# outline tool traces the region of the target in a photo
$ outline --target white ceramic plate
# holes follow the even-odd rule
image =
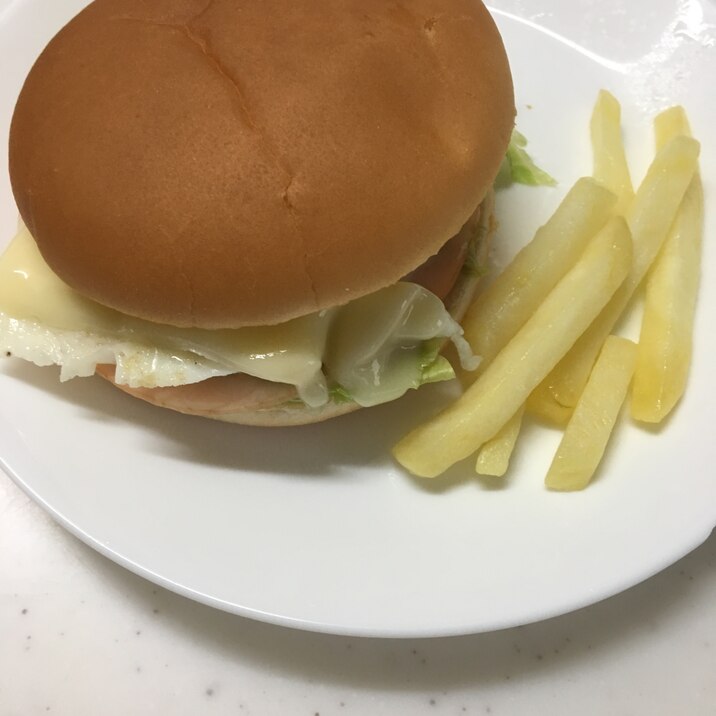
[[[553,494],[541,486],[558,435],[537,426],[528,426],[509,477],[499,486],[476,481],[468,464],[454,469],[445,479],[420,483],[391,464],[388,447],[409,427],[435,409],[441,389],[416,393],[397,403],[322,425],[284,430],[244,429],[164,412],[132,400],[95,378],[59,385],[56,371],[7,361],[0,365],[0,456],[5,470],[61,523],[103,554],[149,579],[202,602],[257,619],[326,632],[389,636],[445,635],[488,630],[544,618],[597,601],[634,584],[671,563],[703,541],[716,523],[714,347],[716,304],[713,213],[709,212],[694,365],[689,393],[664,431],[645,432],[628,425],[619,432],[593,485],[581,494]],[[688,106],[696,135],[710,142],[716,122],[713,4],[674,1],[608,2],[537,3],[500,2],[496,14],[512,59],[518,98],[519,126],[530,139],[534,154],[560,181],[559,189],[516,189],[500,196],[501,235],[496,263],[504,262],[554,207],[574,178],[590,171],[587,121],[598,88],[611,88],[623,101],[629,151],[640,172],[651,150],[648,117],[673,100]],[[13,100],[34,57],[58,27],[85,3],[80,0],[0,0],[0,135],[6,137]],[[10,238],[16,217],[3,156],[0,176],[1,236]],[[705,144],[701,158],[710,210],[714,206],[716,167],[713,145]]]

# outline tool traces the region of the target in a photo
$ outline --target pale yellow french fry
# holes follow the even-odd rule
[[[665,243],[648,277],[646,288],[645,304],[637,355],[637,364],[632,392],[631,414],[636,420],[652,423],[663,421],[684,394],[691,361],[693,325],[700,275],[704,204],[702,182],[697,172],[691,181]],[[686,112],[680,107],[674,107],[658,115],[655,121],[657,146],[665,144],[675,134],[690,134]]]
[[[522,249],[500,275],[472,304],[463,321],[465,336],[476,354],[482,356],[481,368],[465,375],[465,383],[471,383],[528,319],[534,309],[574,264],[591,238],[606,224],[616,203],[616,197],[590,178],[582,178],[575,183],[547,223],[538,230],[533,240]]]
[[[483,444],[479,451],[476,463],[476,472],[480,474],[498,477],[504,476],[508,469],[511,456],[520,433],[525,408],[522,406],[517,412],[499,431],[495,436]]]
[[[632,252],[630,233],[626,222],[619,216],[610,221],[593,239],[577,262],[548,295],[514,337],[462,396],[434,419],[412,431],[396,445],[393,452],[398,462],[415,475],[434,478],[453,464],[467,457],[498,432],[517,411],[532,391],[581,334],[610,298],[629,272]]]
[[[526,409],[532,415],[546,422],[556,426],[563,427],[567,424],[572,414],[573,409],[563,406],[556,401],[543,382],[532,391],[526,402]]]
[[[623,145],[621,126],[621,106],[613,95],[605,90],[600,90],[590,122],[591,138],[594,158],[593,173],[594,178],[618,196],[617,213],[623,214],[633,199],[634,192]]]
[[[626,217],[632,232],[634,255],[632,268],[626,280],[599,316],[559,364],[546,379],[545,386],[559,403],[568,407],[575,406],[583,389],[595,360],[604,342],[623,312],[657,255],[673,222],[682,199],[696,171],[700,143],[686,136],[677,136],[658,151],[628,210]]]
[[[659,113],[654,119],[655,142],[657,150],[661,148],[674,138],[681,135],[690,137],[692,135],[689,121],[686,113],[683,107],[679,106],[673,106]]]
[[[609,336],[606,341],[563,436],[545,480],[546,487],[556,490],[581,490],[590,482],[601,460],[624,401],[634,370],[636,359],[636,345],[630,340],[616,336]]]

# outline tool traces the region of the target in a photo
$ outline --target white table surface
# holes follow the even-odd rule
[[[716,535],[679,563],[627,592],[582,610],[547,621],[503,631],[465,637],[418,640],[360,639],[313,634],[253,622],[189,601],[141,579],[104,558],[61,529],[0,472],[0,715],[5,716],[73,716],[237,714],[328,716],[343,714],[581,714],[707,715],[716,713]]]
[[[482,635],[430,640],[386,640],[337,637],[300,632],[254,622],[205,607],[151,584],[100,556],[60,528],[0,472],[0,716],[152,714],[299,714],[328,716],[332,714],[618,714],[716,714],[716,535],[674,566],[626,592],[579,611],[536,624]],[[533,19],[558,32],[565,22],[582,23],[596,51],[615,45],[608,33],[593,35],[600,15],[622,13],[623,1],[566,3],[562,0],[541,0]],[[623,42],[625,54],[642,54],[675,11],[703,10],[713,19],[714,1],[665,0],[649,4],[651,11],[630,24],[629,42]],[[522,0],[502,0],[494,5],[527,16],[532,5]],[[0,11],[9,9],[15,0],[0,0]]]

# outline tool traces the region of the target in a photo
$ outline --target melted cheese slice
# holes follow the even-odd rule
[[[85,298],[61,281],[45,263],[30,232],[23,226],[0,260],[0,350],[40,365],[60,364],[62,380],[93,374],[98,363],[116,364],[116,381],[134,388],[182,385],[233,373],[244,373],[271,381],[295,385],[302,400],[309,406],[320,406],[329,400],[328,384],[338,385],[361,405],[372,405],[399,397],[408,389],[420,385],[426,365],[425,342],[435,338],[451,338],[465,354],[466,347],[460,326],[452,319],[439,299],[420,286],[402,282],[338,308],[323,311],[274,326],[213,330],[174,327],[130,317]]]

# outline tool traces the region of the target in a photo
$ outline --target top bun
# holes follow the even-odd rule
[[[476,0],[272,0],[96,0],[52,39],[29,74],[15,109],[10,136],[10,173],[17,204],[46,261],[63,280],[83,294],[127,314],[174,325],[215,328],[276,323],[356,298],[395,282],[432,255],[461,227],[487,192],[506,149],[515,118],[512,82],[503,44],[488,11]]]

